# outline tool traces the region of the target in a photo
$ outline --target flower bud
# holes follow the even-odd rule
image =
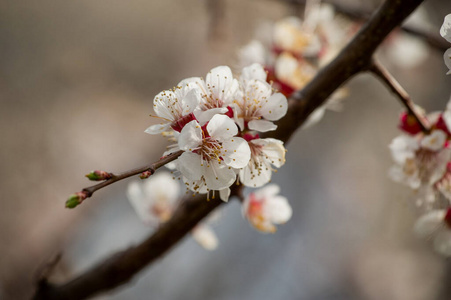
[[[146,172],[142,172],[139,177],[142,179],[146,179],[149,178],[152,174],[152,172],[150,171],[144,171]]]
[[[94,170],[96,171],[91,171],[91,172],[85,175],[89,180],[94,181],[100,181],[110,179],[112,176],[112,174],[104,171],[98,170]]]
[[[67,199],[66,204],[66,208],[74,208],[83,202],[87,197],[87,196],[86,192],[81,191],[83,192],[78,192],[74,194],[73,194]]]
[[[420,132],[421,132],[421,128],[415,117],[407,112],[403,112],[402,114],[401,112],[400,119],[399,128],[404,131],[410,134],[414,135]]]

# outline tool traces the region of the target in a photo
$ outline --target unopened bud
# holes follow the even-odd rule
[[[400,119],[399,128],[407,133],[414,135],[420,132],[421,132],[421,127],[419,123],[417,121],[415,117],[407,112],[403,112],[402,114],[401,112]]]
[[[78,192],[76,193],[71,195],[66,202],[66,208],[74,208],[80,204],[87,198],[87,194],[84,192]]]
[[[139,177],[141,178],[139,179],[145,179],[149,178],[152,174],[152,172],[150,171],[144,171],[146,172],[142,172]]]
[[[112,174],[104,171],[98,170],[94,170],[96,171],[91,171],[91,172],[85,175],[89,180],[96,181],[100,181],[110,179],[112,176]]]

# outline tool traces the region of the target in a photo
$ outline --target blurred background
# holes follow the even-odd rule
[[[64,202],[69,195],[90,184],[82,175],[94,169],[118,172],[146,164],[159,158],[168,143],[163,137],[146,135],[143,131],[155,121],[150,118],[153,97],[162,90],[170,88],[186,77],[203,76],[215,65],[236,65],[237,50],[251,39],[261,23],[300,13],[298,7],[281,1],[270,0],[172,1],[117,0],[101,1],[25,1],[0,1],[0,131],[2,139],[0,150],[0,299],[28,299],[32,293],[36,270],[60,251],[63,257],[54,274],[54,281],[65,281],[113,253],[140,242],[153,230],[140,223],[125,195],[129,179],[102,190],[75,210],[64,209]],[[208,253],[188,237],[164,257],[138,275],[131,283],[98,297],[102,299],[412,299],[451,299],[451,263],[434,253],[429,243],[413,236],[412,227],[416,214],[409,189],[388,180],[387,173],[392,163],[387,146],[399,132],[396,127],[401,106],[379,81],[364,73],[349,82],[350,96],[345,100],[343,113],[327,112],[322,122],[311,128],[299,131],[288,146],[287,163],[273,178],[293,206],[294,216],[273,235],[262,234],[251,228],[241,216],[239,203],[233,201],[222,209],[222,219],[214,226],[221,243],[217,250]],[[427,58],[406,68],[393,63],[385,52],[379,54],[416,103],[430,111],[444,109],[451,92],[451,77],[447,77],[442,52],[427,47]],[[427,17],[429,27],[438,32],[445,15],[451,12],[450,1],[432,0],[424,4],[422,14]],[[373,9],[378,1],[346,1],[351,4]]]

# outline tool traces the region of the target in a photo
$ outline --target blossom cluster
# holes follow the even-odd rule
[[[441,234],[434,244],[436,249],[441,253],[451,256],[451,226],[450,217],[443,208],[451,207],[451,148],[449,142],[451,138],[451,100],[445,111],[431,113],[425,116],[423,120],[431,129],[423,131],[415,117],[405,112],[401,114],[399,127],[404,133],[393,140],[389,147],[395,163],[390,170],[389,175],[394,181],[402,183],[410,187],[415,193],[416,205],[427,214],[420,217],[415,227],[415,231],[421,236],[439,233],[443,229],[450,229],[450,234]],[[417,111],[423,113],[422,109],[417,107]],[[450,239],[442,238],[449,235]],[[437,226],[431,226],[434,221]],[[437,212],[440,207],[441,214]]]
[[[239,61],[242,66],[254,63],[258,63],[264,65],[269,77],[275,87],[279,89],[281,93],[288,97],[308,84],[321,68],[334,58],[350,38],[355,29],[352,23],[336,15],[332,6],[327,4],[319,5],[315,2],[303,20],[293,16],[285,18],[275,23],[269,28],[262,28],[265,34],[260,34],[259,38],[253,40],[242,48],[239,52]],[[336,91],[325,104],[314,111],[304,125],[305,128],[318,122],[323,116],[326,109],[338,111],[342,108],[342,99],[347,96],[347,90],[343,88]]]
[[[205,80],[199,77],[189,78],[182,81],[175,88],[161,92],[154,99],[154,110],[161,123],[149,127],[146,132],[152,134],[161,134],[172,137],[176,142],[168,151],[184,150],[183,154],[174,162],[173,167],[189,189],[195,193],[207,193],[219,190],[221,199],[226,201],[230,192],[229,187],[237,180],[246,186],[259,187],[269,182],[273,171],[285,163],[285,149],[282,141],[271,138],[260,138],[260,133],[275,130],[277,126],[273,122],[283,117],[287,111],[287,98],[282,94],[274,91],[271,85],[266,81],[267,75],[262,66],[254,64],[243,69],[239,79],[234,78],[231,69],[225,66],[214,67],[207,75]]]
[[[183,150],[178,159],[167,165],[172,171],[173,177],[182,180],[188,191],[196,194],[206,194],[214,198],[217,190],[222,201],[228,201],[230,194],[230,186],[235,183],[254,188],[261,187],[270,181],[274,171],[285,163],[285,149],[282,141],[272,138],[262,138],[260,134],[277,129],[275,122],[286,114],[288,107],[286,96],[276,91],[268,81],[267,73],[261,65],[253,64],[243,68],[239,77],[235,78],[228,66],[220,66],[212,69],[205,78],[195,77],[184,79],[173,89],[160,92],[153,100],[155,116],[160,122],[147,128],[145,132],[152,134],[162,134],[174,142],[163,155]],[[243,202],[243,213],[254,227],[265,232],[275,232],[275,224],[282,224],[291,217],[291,208],[285,198],[276,195],[278,189],[273,187],[270,193],[262,192],[251,193]],[[174,199],[172,192],[165,196],[164,191],[168,189],[167,184],[160,183],[161,196],[146,197],[136,183],[129,190],[129,198],[137,211],[144,211],[145,219],[142,212],[138,213],[145,222],[148,217],[163,222],[172,215],[173,205],[172,201],[156,201],[155,198]],[[213,233],[206,234],[205,226],[200,226],[207,240],[212,240]],[[143,209],[142,203],[150,207]],[[198,227],[193,233],[196,238]]]

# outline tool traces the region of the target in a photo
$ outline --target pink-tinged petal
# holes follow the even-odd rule
[[[231,192],[230,188],[227,188],[219,190],[220,199],[225,202],[228,202]]]
[[[265,158],[272,164],[278,168],[282,166],[285,162],[285,155],[286,151],[283,145],[283,142],[279,140],[271,138],[267,138],[265,139],[260,139],[252,140],[251,142],[257,145],[262,146],[261,150],[263,153]]]
[[[251,154],[251,152],[247,141],[242,138],[236,137],[227,140],[222,143],[224,155],[223,157],[225,164],[234,168],[242,168],[246,166],[249,162]]]
[[[268,99],[269,101],[264,103],[261,109],[260,110],[261,115],[267,120],[274,121],[278,120],[283,117],[286,113],[288,108],[288,104],[287,99],[283,94],[279,93],[275,93]]]
[[[443,255],[448,257],[451,256],[451,230],[447,229],[448,230],[443,230],[438,233],[434,239],[434,249],[439,253]]]
[[[159,124],[153,125],[147,128],[144,132],[150,134],[159,134],[163,132],[169,131],[171,130],[170,123],[166,123],[168,124]]]
[[[181,150],[190,151],[192,151],[201,145],[202,143],[203,136],[201,127],[197,121],[192,121],[190,122],[184,126],[179,136],[178,143],[179,146]]]
[[[451,43],[451,14],[449,14],[444,18],[444,22],[442,25],[440,29],[440,35],[444,38],[449,42]]]
[[[201,125],[203,125],[211,120],[214,115],[219,114],[223,114],[227,112],[229,110],[225,107],[220,107],[222,108],[215,108],[204,111],[197,109],[194,112],[194,114],[196,118]]]
[[[201,166],[201,162],[200,155],[190,152],[184,152],[178,159],[178,165],[179,169],[183,176],[184,176],[189,180],[195,181],[196,180],[200,180],[202,175],[203,175],[203,167]]]
[[[291,218],[292,214],[292,209],[288,201],[285,197],[281,196],[274,196],[272,197],[268,197],[266,201],[265,206],[269,215],[270,222],[276,224],[283,224],[287,222]]]
[[[236,179],[236,175],[234,171],[231,167],[226,166],[223,162],[220,162],[213,160],[209,162],[208,166],[204,166],[205,180],[208,188],[212,190],[219,190],[230,187],[230,185],[234,183]]]
[[[227,116],[223,115],[219,115],[217,114],[212,117],[210,121],[207,125],[207,130],[210,136],[216,140],[223,141],[230,138],[234,136],[238,133],[238,129],[234,121]]]
[[[255,165],[251,159],[250,163],[239,172],[240,180],[245,186],[252,187],[260,187],[267,183],[271,180],[272,172],[271,168],[267,163],[263,161],[261,165]]]
[[[156,95],[153,102],[154,106],[154,110],[155,112],[158,116],[168,120],[169,121],[173,121],[174,119],[174,114],[176,113],[173,108],[173,104],[174,100],[176,97],[174,93],[171,91],[168,90],[160,92],[158,95]]]
[[[191,232],[191,233],[193,237],[199,245],[201,245],[204,249],[209,250],[214,250],[217,248],[218,244],[218,240],[215,234],[209,226],[202,224],[198,224]]]
[[[275,130],[278,127],[273,122],[265,120],[253,120],[248,123],[248,127],[249,129],[261,132],[266,132]]]
[[[444,218],[446,214],[446,210],[433,210],[420,217],[416,222],[414,226],[414,232],[420,237],[425,238],[429,237],[434,234],[444,226]]]
[[[241,72],[240,80],[243,86],[246,87],[247,83],[252,80],[260,80],[264,82],[266,81],[267,75],[266,71],[264,70],[263,66],[257,63],[255,63],[242,69],[242,74]]]

